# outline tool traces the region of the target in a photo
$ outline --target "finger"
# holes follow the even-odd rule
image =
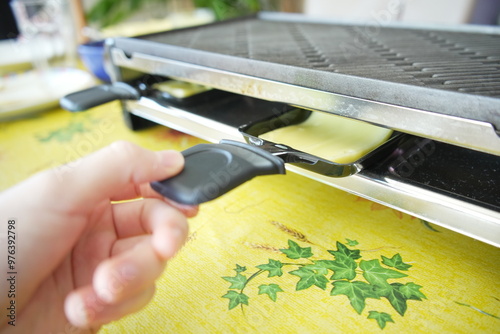
[[[102,325],[121,318],[128,314],[136,312],[145,306],[151,299],[154,296],[155,288],[153,284],[136,295],[120,303],[112,305],[107,304],[100,300],[91,286],[84,287],[70,293],[66,298],[64,307],[67,318],[74,326],[84,328],[98,327]]]
[[[108,304],[116,304],[128,299],[136,295],[141,291],[154,284],[154,282],[160,275],[164,271],[166,262],[157,255],[152,246],[150,237],[129,250],[125,251],[119,255],[102,262],[97,268],[93,277],[93,284],[94,290],[99,299]]]
[[[116,240],[112,247],[110,254],[112,258],[113,257],[123,253],[133,248],[140,243],[147,239],[151,240],[151,236],[149,235],[138,235],[140,236],[135,236]]]
[[[172,257],[183,244],[188,232],[188,227],[186,218],[180,211],[160,200],[150,198],[137,201],[113,204],[112,208],[116,234],[119,239],[146,234],[153,234],[152,239],[152,243],[159,256],[165,259]]]
[[[190,218],[194,217],[198,214],[199,210],[199,206],[197,205],[187,205],[178,203],[167,198],[163,198],[163,201],[174,207],[183,213],[186,217]]]
[[[196,205],[187,205],[178,203],[167,198],[157,192],[153,190],[149,183],[144,183],[138,188],[131,185],[130,189],[124,190],[123,195],[124,199],[139,198],[139,197],[146,198],[155,198],[160,199],[181,211],[186,216],[190,218],[196,216],[200,208]]]
[[[180,211],[186,216],[190,218],[196,216],[199,210],[199,205],[188,205],[179,203],[169,199],[160,194],[153,189],[149,183],[141,185],[140,189],[142,197],[147,198],[157,198],[162,200],[172,206],[176,208]]]
[[[122,189],[121,194],[120,192],[120,197],[116,196],[113,200],[118,201],[122,200],[126,200],[138,198],[154,198],[163,199],[164,197],[160,194],[152,189],[149,182],[138,185],[136,184],[130,184]]]
[[[59,172],[63,175],[58,175],[65,187],[60,187],[64,192],[61,200],[65,203],[73,204],[72,208],[84,204],[88,207],[94,203],[103,199],[119,200],[124,199],[123,192],[130,192],[130,184],[138,186],[146,182],[165,179],[178,173],[183,169],[184,159],[182,154],[176,151],[170,151],[152,152],[129,142],[120,141],[112,144],[74,163],[74,167]]]

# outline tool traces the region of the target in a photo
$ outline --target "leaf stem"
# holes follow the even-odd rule
[[[246,281],[243,287],[240,292],[243,293],[243,291],[247,285],[250,280],[251,280],[258,275],[264,271],[263,269],[259,269],[259,270],[250,276]]]
[[[248,278],[244,284],[243,288],[240,291],[240,293],[244,293],[243,292],[248,283],[254,278],[258,275],[265,271],[266,270],[260,269],[258,271],[254,273]],[[294,263],[282,263],[282,265],[292,265],[301,266],[305,266],[308,264]]]

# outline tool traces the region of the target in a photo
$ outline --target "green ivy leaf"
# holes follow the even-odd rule
[[[272,284],[266,285],[264,284],[259,286],[259,295],[262,294],[268,294],[268,295],[272,301],[276,302],[277,296],[277,292],[283,292],[283,290],[276,284]]]
[[[328,269],[325,265],[321,263],[317,263],[317,261],[312,261],[315,263],[303,266],[303,268],[315,271],[318,274],[323,275],[327,275],[328,273]]]
[[[77,122],[72,122],[63,128],[58,129],[51,132],[46,136],[42,137],[43,136],[38,136],[37,138],[39,142],[48,142],[54,140],[61,143],[70,142],[76,134],[88,132],[83,123]]]
[[[382,267],[378,259],[368,261],[362,260],[361,259],[359,267],[363,270],[363,275],[368,282],[374,285],[383,286],[388,284],[386,280],[393,278],[399,278],[406,277],[407,275],[398,271]]]
[[[334,261],[330,260],[320,260],[314,261],[315,265],[329,269],[333,271],[334,273],[330,279],[346,279],[351,280],[355,278],[356,274],[355,270],[357,266],[356,262],[350,257],[340,256],[338,257],[340,258]]]
[[[221,277],[225,280],[231,283],[231,287],[230,285],[229,289],[239,289],[239,290],[243,289],[247,281],[247,278],[243,275],[239,273],[237,273],[236,276],[232,277]]]
[[[408,270],[412,265],[404,263],[400,254],[398,253],[391,258],[390,259],[382,255],[382,263],[388,266],[395,268],[399,270]]]
[[[394,287],[389,284],[384,284],[386,285],[373,285],[374,289],[374,291],[379,295],[377,296],[382,297],[387,296]]]
[[[236,263],[236,268],[234,270],[238,273],[246,271],[248,269],[244,266],[241,266],[237,264]]]
[[[282,269],[283,264],[279,261],[271,259],[270,258],[268,264],[264,264],[256,266],[258,268],[262,270],[267,271],[269,272],[268,277],[278,276],[282,276],[283,273],[281,267]]]
[[[407,300],[403,294],[396,288],[393,287],[392,289],[387,289],[388,293],[386,293],[383,297],[387,298],[390,303],[397,312],[402,316],[403,316],[407,309]]]
[[[407,307],[407,298],[399,290],[403,284],[399,283],[394,283],[390,284],[386,284],[382,286],[374,286],[375,291],[379,296],[387,299],[393,307],[399,314],[403,316],[406,311]]]
[[[400,283],[392,283],[391,285],[397,288],[403,295],[406,299],[411,300],[416,300],[420,301],[423,299],[427,299],[425,295],[421,292],[419,290],[423,287],[412,282],[411,282],[404,284],[404,285]]]
[[[347,238],[346,237],[347,245],[353,247],[358,245],[359,244],[356,240],[352,240]]]
[[[385,328],[387,322],[394,322],[391,316],[385,312],[369,311],[368,319],[375,319],[377,322],[380,328],[383,329]]]
[[[337,244],[337,251],[329,250],[327,251],[336,257],[335,258],[338,260],[344,257],[349,257],[353,259],[354,260],[361,258],[360,251],[361,250],[352,250],[348,248],[343,244],[337,241],[336,246]]]
[[[324,290],[326,289],[326,286],[329,281],[325,276],[314,271],[303,267],[299,268],[301,269],[295,270],[290,272],[290,274],[298,276],[301,278],[297,283],[296,288],[297,291],[306,289],[314,285]]]
[[[279,250],[287,256],[287,257],[292,259],[307,258],[311,257],[313,254],[311,251],[311,247],[302,248],[295,242],[291,240],[288,240],[289,249],[281,249]]]
[[[230,310],[241,304],[243,304],[248,305],[248,301],[249,297],[243,293],[239,293],[233,290],[227,292],[224,296],[221,297],[230,299],[229,300],[229,310]]]
[[[358,314],[362,314],[361,313],[365,307],[365,299],[370,298],[379,299],[379,295],[375,292],[373,286],[365,282],[357,281],[351,282],[341,280],[343,281],[336,281],[332,283],[334,287],[331,291],[330,295],[346,295],[349,299],[351,306],[355,309]]]

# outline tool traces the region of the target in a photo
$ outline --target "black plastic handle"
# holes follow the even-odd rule
[[[83,111],[100,105],[109,102],[119,99],[130,99],[134,100],[139,99],[140,93],[133,87],[124,83],[119,82],[109,85],[100,85],[64,96],[60,101],[60,106],[64,109],[75,112],[76,111]]]
[[[261,149],[247,144],[234,141],[224,140],[217,144],[200,144],[192,147],[182,152],[185,158],[185,165],[183,170],[180,174],[168,179],[151,183],[152,188],[165,197],[182,204],[195,205],[215,199],[256,176],[274,174],[285,174],[284,161]]]

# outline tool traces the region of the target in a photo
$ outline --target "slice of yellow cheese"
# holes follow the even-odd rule
[[[210,90],[211,88],[201,85],[175,80],[168,80],[168,81],[157,83],[152,86],[153,88],[167,93],[176,98],[185,98]]]
[[[376,126],[363,122],[323,112],[312,112],[310,117],[302,123],[277,129],[266,133],[260,136],[260,138],[289,146],[295,149],[338,163],[350,163],[357,160],[384,142],[390,137],[392,130]]]

